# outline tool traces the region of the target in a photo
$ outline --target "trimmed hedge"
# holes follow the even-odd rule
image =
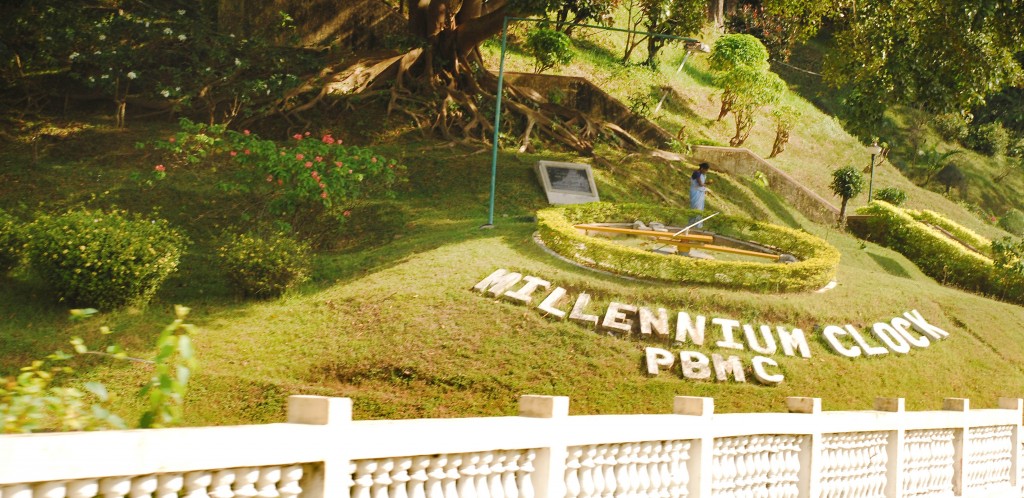
[[[1017,303],[1024,303],[1024,283],[1019,276],[1009,273],[1008,269],[996,267],[988,257],[973,252],[917,219],[908,212],[883,202],[875,201],[857,212],[869,216],[865,223],[867,227],[867,238],[898,251],[917,265],[923,272],[945,284],[968,290],[1002,298]],[[931,212],[929,223],[939,215]],[[988,241],[974,234],[980,240],[975,242]],[[986,247],[991,251],[991,242]]]
[[[661,254],[621,245],[608,240],[584,235],[572,225],[581,223],[649,221],[659,221],[667,225],[686,226],[690,218],[702,212],[638,204],[587,203],[542,209],[537,215],[540,237],[548,248],[576,262],[635,277],[691,284],[703,284],[768,292],[818,289],[834,278],[841,254],[825,241],[804,232],[739,217],[720,215],[705,222],[705,229],[728,236],[753,241],[775,247],[798,258],[799,262],[789,264],[706,260]]]
[[[156,219],[152,220],[118,211],[109,212],[81,210],[58,215],[42,215],[26,229],[27,254],[32,267],[62,298],[74,304],[109,309],[126,304],[144,304],[154,295],[162,284],[177,268],[188,241],[165,220]]]
[[[232,283],[247,296],[262,298],[276,296],[306,280],[310,273],[309,245],[279,233],[266,236],[254,233],[246,233],[235,236],[218,250],[220,261]]]
[[[905,212],[918,221],[934,225],[943,229],[987,255],[991,256],[991,248],[992,242],[988,239],[965,227],[954,222],[935,212],[928,210],[914,211],[916,210],[905,210]]]

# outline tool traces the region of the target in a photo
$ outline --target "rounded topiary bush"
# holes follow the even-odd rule
[[[22,227],[20,222],[15,218],[4,211],[0,209],[0,275],[4,275],[20,263],[23,242],[22,237]]]
[[[58,215],[43,215],[26,228],[27,254],[32,268],[65,300],[77,305],[86,305],[107,309],[129,304],[143,304],[153,296],[162,284],[177,268],[188,241],[165,220],[144,218],[121,211],[110,212],[81,210]]]
[[[218,252],[220,260],[232,283],[247,296],[258,297],[269,297],[278,295],[304,281],[310,273],[309,246],[283,234],[273,234],[266,236],[253,233],[238,234],[221,247]]]
[[[933,126],[936,132],[945,140],[951,142],[959,142],[966,138],[968,134],[968,124],[965,118],[957,113],[947,113],[936,116],[933,122]]]
[[[878,190],[874,193],[873,198],[879,200],[884,201],[895,206],[899,206],[906,202],[908,197],[905,191],[897,187],[886,187]]]
[[[999,218],[997,225],[1013,235],[1024,237],[1024,213],[1017,209],[1012,209]]]
[[[970,132],[967,138],[968,146],[977,151],[990,156],[998,156],[1006,154],[1010,139],[1009,134],[1000,122],[994,122],[974,127]]]

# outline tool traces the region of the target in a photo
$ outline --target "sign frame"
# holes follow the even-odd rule
[[[549,204],[575,204],[591,202],[599,202],[600,200],[591,165],[584,163],[576,163],[540,160],[535,166],[535,171],[545,192]],[[582,171],[587,180],[589,192],[559,188],[551,183],[549,168],[556,169],[565,169]]]

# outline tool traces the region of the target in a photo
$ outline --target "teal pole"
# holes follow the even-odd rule
[[[496,175],[499,141],[501,110],[503,87],[504,66],[507,43],[507,33],[508,17],[503,17],[502,34],[496,101],[496,105],[493,140],[492,151],[492,165],[490,191],[488,223],[482,228],[493,228],[494,224],[495,199],[496,189]]]

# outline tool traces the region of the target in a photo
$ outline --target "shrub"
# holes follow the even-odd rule
[[[1010,138],[1006,129],[998,122],[994,122],[972,128],[968,137],[968,146],[977,151],[990,156],[1000,156],[1005,154],[1009,145]]]
[[[0,275],[5,274],[16,266],[20,262],[22,249],[22,228],[18,220],[4,211],[0,209]]]
[[[1011,209],[1002,216],[999,219],[997,223],[999,227],[1016,236],[1024,237],[1024,213],[1017,209]]]
[[[990,253],[992,242],[988,239],[965,227],[946,218],[938,213],[928,210],[915,211],[913,210],[905,210],[905,212],[917,221],[940,228],[953,235],[986,255]]]
[[[277,233],[266,236],[254,233],[239,234],[219,248],[218,255],[223,266],[233,284],[247,296],[258,297],[269,297],[278,295],[304,281],[310,273],[309,254],[309,246],[283,234]]]
[[[839,252],[823,240],[803,232],[739,217],[720,215],[705,222],[706,228],[722,235],[756,241],[797,257],[800,261],[790,264],[703,260],[660,254],[622,245],[604,239],[585,236],[572,226],[579,223],[644,220],[657,220],[669,225],[685,226],[691,218],[701,212],[637,204],[588,203],[542,209],[537,214],[540,237],[547,246],[559,254],[581,263],[631,276],[674,282],[749,289],[764,292],[816,289],[827,283],[835,274],[840,258]]]
[[[32,268],[67,301],[103,308],[112,308],[127,304],[144,304],[155,294],[161,285],[177,268],[188,241],[165,220],[157,219],[150,220],[121,211],[110,212],[81,210],[58,215],[42,215],[26,231],[28,257]]]
[[[968,134],[968,124],[965,118],[961,115],[957,113],[949,113],[936,116],[932,124],[936,132],[945,140],[949,142],[959,142],[965,139]]]
[[[895,206],[899,206],[906,202],[908,197],[905,191],[897,187],[886,187],[880,189],[875,192],[873,198],[879,200],[886,202]]]
[[[540,73],[548,69],[567,64],[572,61],[573,56],[571,40],[567,35],[559,31],[547,29],[535,29],[528,32],[526,43],[527,50],[535,59],[534,69],[536,73]]]

